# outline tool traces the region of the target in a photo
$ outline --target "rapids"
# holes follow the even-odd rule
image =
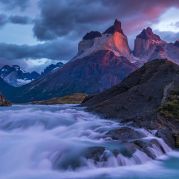
[[[157,160],[153,160],[144,152],[140,150],[136,150],[130,158],[119,153],[116,157],[111,151],[121,147],[121,143],[118,141],[109,139],[105,134],[111,130],[122,127],[120,124],[109,120],[104,120],[93,114],[86,112],[83,108],[73,105],[57,105],[51,106],[29,105],[15,105],[11,107],[0,108],[0,179],[121,179],[139,179],[137,178],[154,179],[175,179],[179,178],[179,152],[171,150],[164,142],[164,141],[153,136],[152,131],[147,131],[143,129],[134,129],[146,135],[145,140],[156,139],[159,141],[161,148],[155,145],[150,148],[150,152],[157,156]],[[103,148],[105,148],[100,157],[106,159],[97,162],[95,161],[96,155],[90,151],[97,148],[96,152],[100,151]],[[88,150],[88,156],[93,156],[90,158],[83,154]]]

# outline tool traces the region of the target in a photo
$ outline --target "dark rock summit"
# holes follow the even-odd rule
[[[61,62],[57,62],[59,63],[48,65],[50,66],[47,66],[41,74],[41,76],[43,76],[53,72],[63,67],[65,65]]]
[[[143,29],[143,31],[136,37],[139,38],[147,40],[148,39],[161,40],[160,38],[161,37],[153,33],[152,29],[149,27],[145,28],[147,29]]]
[[[179,132],[179,120],[178,109],[179,99],[177,96],[179,93],[178,85],[179,87],[179,66],[170,61],[162,59],[163,60],[155,60],[147,63],[141,68],[137,70],[130,75],[123,81],[118,85],[112,88],[90,98],[86,100],[83,105],[88,107],[89,111],[94,111],[108,118],[114,118],[122,122],[129,123],[135,126],[153,130],[156,129],[161,131],[161,129],[169,129],[170,133],[165,134],[162,132],[163,135],[168,135],[164,138],[168,138],[174,133]]]
[[[115,34],[113,33],[117,32],[124,34],[123,33],[121,25],[121,22],[116,19],[113,25],[107,29],[104,33],[105,34]]]
[[[179,40],[178,40],[173,44],[177,47],[179,47]]]
[[[83,40],[89,40],[93,39],[97,37],[101,37],[102,35],[100,32],[96,31],[92,31],[88,33],[83,37]]]
[[[154,52],[156,47],[162,47],[165,43],[159,36],[154,33],[150,27],[143,29],[143,30],[139,35],[138,34],[135,40],[134,49],[133,54],[134,52],[134,56],[138,57],[143,58],[147,61],[147,60],[152,59],[151,56]]]

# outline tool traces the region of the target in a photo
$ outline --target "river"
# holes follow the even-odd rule
[[[87,112],[83,108],[72,105],[56,105],[52,106],[30,105],[15,105],[11,107],[4,107],[0,108],[0,179],[145,179],[175,179],[179,178],[179,152],[170,150],[166,145],[162,144],[168,152],[167,155],[161,155],[158,151],[158,160],[148,160],[147,156],[141,152],[135,153],[136,156],[130,159],[120,156],[118,159],[111,155],[109,157],[105,163],[99,163],[95,165],[93,160],[86,159],[82,156],[82,152],[90,147],[101,146],[109,148],[119,146],[118,141],[112,141],[106,138],[105,135],[109,130],[120,127],[120,124],[112,121],[102,119],[95,115]],[[77,160],[83,161],[83,165],[74,168]],[[123,165],[119,165],[119,160],[122,161]],[[138,162],[135,161],[136,157]]]

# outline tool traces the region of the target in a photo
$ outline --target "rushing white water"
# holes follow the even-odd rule
[[[113,140],[106,135],[110,130],[122,127],[118,123],[102,119],[92,114],[85,112],[82,108],[71,105],[41,106],[34,105],[19,105],[0,109],[0,179],[86,179],[94,179],[145,178],[159,178],[174,179],[179,177],[179,152],[171,152],[171,150],[162,140],[155,137],[149,132],[142,129],[133,129],[144,134],[143,141],[157,140],[159,143],[154,143],[146,149],[154,156],[159,157],[155,161],[145,152],[140,149],[136,149],[129,157],[119,152],[124,145],[119,141]],[[115,155],[116,150],[120,150]],[[167,153],[164,158],[164,153]]]

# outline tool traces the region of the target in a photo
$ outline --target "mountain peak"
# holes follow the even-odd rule
[[[153,31],[151,27],[147,27],[146,29],[142,29],[144,30],[136,37],[147,40],[149,39],[160,40],[161,40],[159,36],[153,33]]]
[[[179,39],[177,40],[176,41],[174,44],[176,47],[179,47]]]
[[[113,33],[117,32],[124,34],[123,33],[121,25],[121,22],[117,19],[115,19],[115,21],[113,25],[104,32],[104,34],[115,34]]]

